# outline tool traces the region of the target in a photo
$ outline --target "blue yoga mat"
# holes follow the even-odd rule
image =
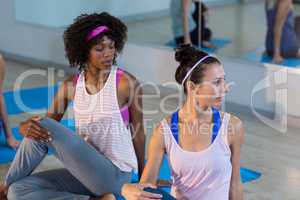
[[[5,139],[5,134],[4,136],[3,130],[0,130],[0,164],[2,164],[7,163],[12,161],[15,155],[16,151],[7,146]],[[18,128],[13,128],[12,131],[13,134],[17,140],[21,140],[22,138],[18,131]]]
[[[243,57],[251,61],[253,61],[262,63],[266,63],[275,64],[273,63],[272,62],[272,58],[264,53],[264,48],[259,48],[254,51],[248,53]],[[284,59],[283,62],[278,66],[284,66],[293,68],[300,67],[300,59],[292,58],[287,58],[289,59]]]
[[[202,48],[200,49],[208,53],[213,53],[217,51],[218,49],[222,48],[231,43],[231,40],[218,38],[213,38],[210,42],[218,48]],[[178,47],[177,46],[175,42],[175,41],[172,40],[172,41],[167,42],[166,45],[167,46],[174,48]]]
[[[8,91],[3,94],[6,104],[7,111],[9,115],[20,114],[20,113],[31,112],[48,108],[54,96],[58,89],[58,86],[52,86],[50,87],[42,87],[12,91]]]
[[[253,170],[245,168],[242,167],[240,170],[242,181],[242,183],[245,183],[256,180],[260,178],[262,174],[259,172],[257,172]]]

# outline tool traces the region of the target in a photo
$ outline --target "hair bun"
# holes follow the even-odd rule
[[[184,78],[189,70],[197,61],[205,56],[209,55],[205,52],[197,49],[190,44],[184,44],[175,50],[175,60],[180,63],[180,64],[176,71],[175,76],[176,81],[181,85]]]
[[[175,56],[175,60],[181,64],[179,65],[184,64],[190,61],[190,55],[193,55],[192,51],[193,52],[195,51],[194,47],[193,47],[189,44],[184,44],[180,46],[180,47],[176,49]]]

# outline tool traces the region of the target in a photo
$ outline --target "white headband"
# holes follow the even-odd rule
[[[182,84],[183,87],[186,80],[190,75],[195,68],[202,62],[206,59],[210,57],[214,57],[210,55],[208,55],[202,58],[195,64],[194,65],[188,72],[184,78],[181,84]]]

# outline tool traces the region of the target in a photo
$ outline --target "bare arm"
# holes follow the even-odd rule
[[[156,184],[157,179],[165,150],[164,140],[163,136],[162,127],[160,124],[154,131],[150,140],[150,142],[148,146],[147,157],[147,163],[143,172],[140,182],[143,183],[150,183],[154,185]]]
[[[1,55],[0,56],[0,119],[4,120],[3,121],[4,130],[6,137],[6,138],[11,137],[12,137],[12,133],[9,124],[8,116],[6,108],[5,103],[3,96],[3,85],[5,77],[5,62]]]
[[[147,200],[154,199],[159,199],[160,195],[150,194],[143,191],[143,188],[148,187],[155,187],[156,182],[159,172],[164,153],[165,153],[164,144],[164,140],[161,126],[158,126],[154,131],[150,140],[149,147],[148,145],[147,163],[143,172],[140,182],[140,184],[125,184],[122,188],[122,195],[128,199],[143,199]]]
[[[130,120],[130,125],[131,131],[133,135],[133,143],[135,151],[137,156],[138,164],[139,178],[140,178],[144,168],[145,154],[145,137],[143,121],[142,99],[143,92],[141,87],[137,80],[133,78],[130,78],[133,83],[134,91],[134,95],[132,101],[131,101],[129,106]]]
[[[277,5],[277,13],[275,18],[274,33],[274,55],[273,59],[276,63],[280,62],[280,60],[282,61],[280,49],[281,49],[281,42],[282,32],[283,26],[286,20],[288,14],[290,10],[292,5],[292,1],[290,0],[278,0]]]
[[[190,4],[190,0],[181,0],[182,6],[182,17],[183,25],[184,39],[184,43],[186,44],[190,44],[191,42],[189,27],[190,26],[189,23],[189,14]]]
[[[63,116],[68,104],[69,100],[73,98],[74,88],[72,84],[72,77],[69,78],[63,82],[54,98],[53,102],[46,115],[46,116],[54,119],[58,121],[60,121]],[[27,137],[36,140],[46,140],[46,141],[50,139],[50,135],[49,134],[45,129],[40,126],[38,122],[41,118],[42,117],[35,116],[21,123],[19,129],[21,134],[25,137]]]
[[[55,96],[55,97],[51,106],[48,110],[48,111],[46,115],[47,117],[55,119],[56,121],[60,121],[62,118],[67,108],[69,101],[73,99],[74,97],[75,91],[75,87],[73,81],[74,76],[71,76],[63,82]]]
[[[230,187],[229,200],[242,200],[243,198],[243,187],[241,182],[240,169],[240,154],[241,146],[244,140],[244,128],[242,122],[238,118],[233,116],[231,120],[232,127],[231,132],[229,139],[229,140],[231,151],[231,152],[232,174]]]

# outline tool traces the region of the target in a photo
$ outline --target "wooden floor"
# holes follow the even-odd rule
[[[241,119],[244,123],[246,132],[245,143],[242,149],[242,153],[241,162],[243,167],[249,168],[257,171],[262,172],[262,177],[256,181],[244,184],[245,199],[250,200],[300,200],[300,130],[289,126],[286,133],[278,132],[260,121],[248,110],[244,108],[233,106],[226,106],[226,111],[233,113]],[[217,37],[233,38],[234,43],[221,51],[220,54],[231,56],[241,56],[243,52],[263,44],[263,38],[265,29],[263,8],[261,3],[244,6],[228,6],[225,8],[213,8],[216,15],[211,17],[210,23]],[[169,18],[165,17],[150,20],[145,22],[135,22],[129,23],[129,41],[139,43],[161,45],[172,38]],[[32,68],[31,66],[11,61],[6,62],[9,68],[4,88],[7,90],[12,89],[16,79],[20,74],[27,70]],[[147,120],[147,137],[149,138],[154,125],[163,118],[166,114],[159,110],[157,114],[145,115],[145,120]],[[48,156],[37,170],[43,170],[60,167],[62,166],[54,157]],[[31,87],[47,85],[46,80],[40,77],[32,77],[24,83],[24,87]],[[144,109],[146,110],[159,108],[160,102],[160,97],[148,98],[144,100]],[[17,126],[19,122],[27,118],[28,114],[13,116],[10,118],[12,126]],[[0,165],[0,181],[2,181],[9,166],[10,165]],[[171,110],[176,107],[176,101],[168,101],[165,106]],[[256,31],[253,35],[253,25]],[[226,23],[221,23],[222,20],[226,20]],[[57,78],[58,81],[64,78]]]

